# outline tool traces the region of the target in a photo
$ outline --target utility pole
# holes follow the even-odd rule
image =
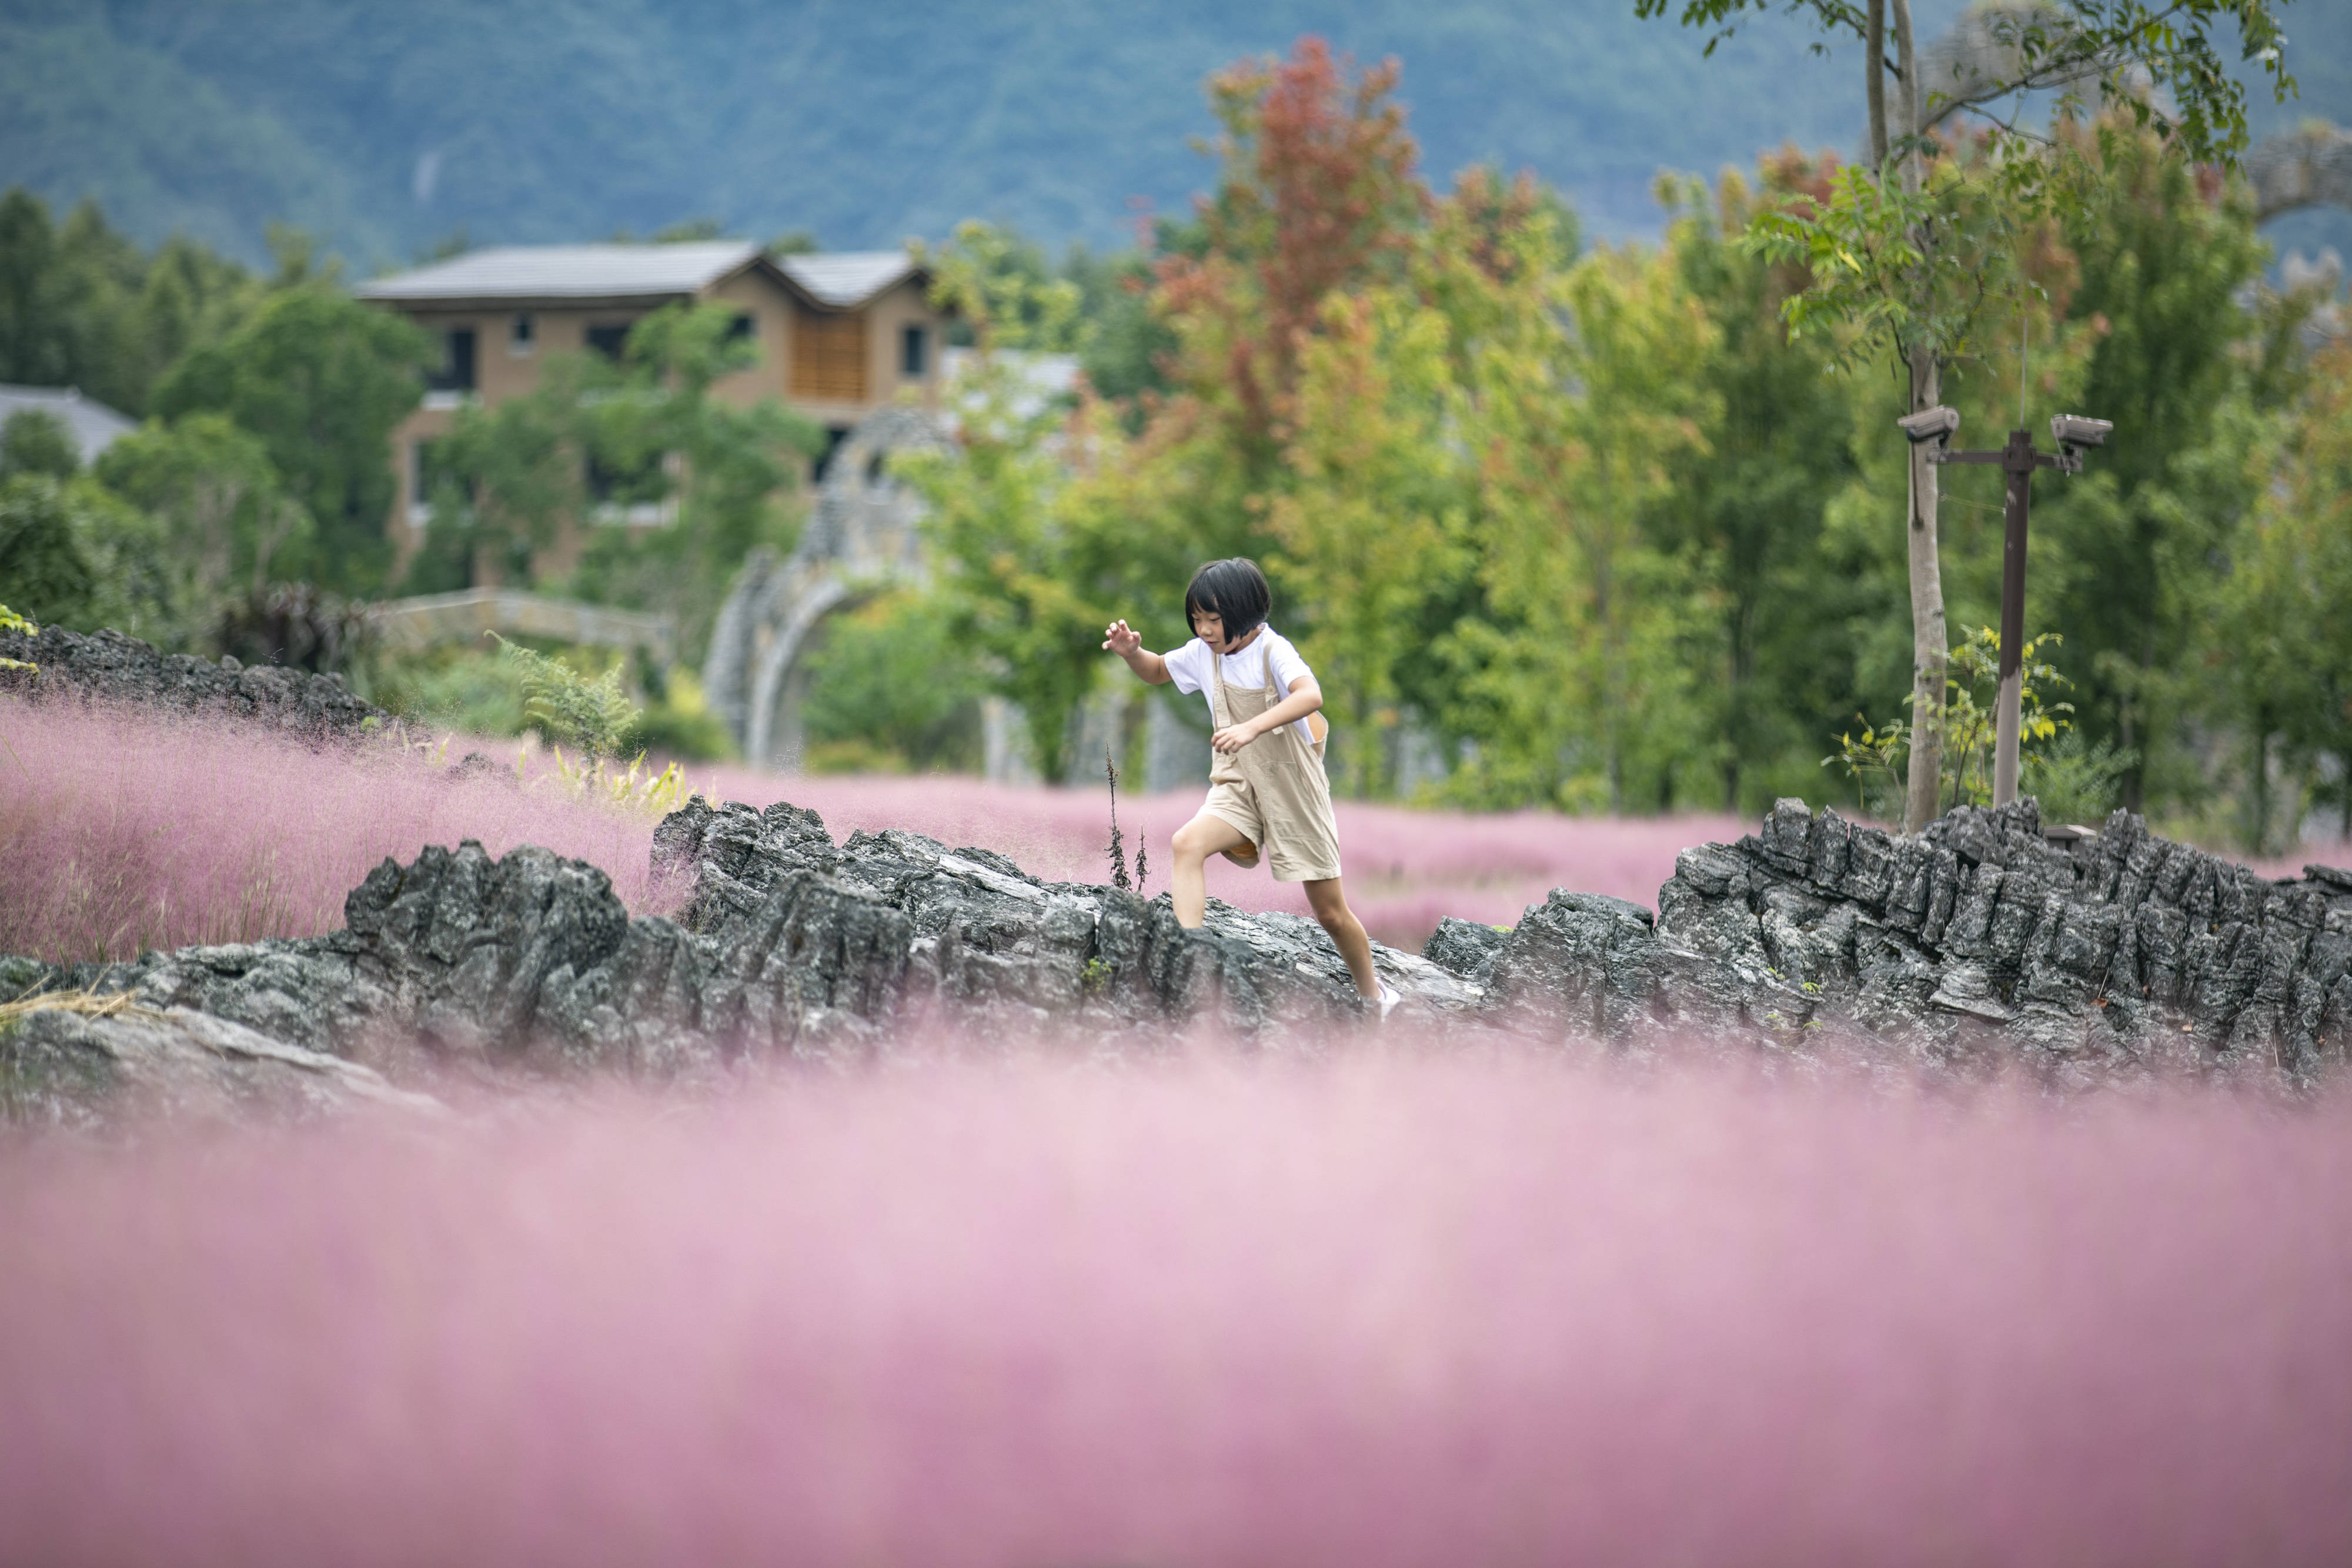
[[[2021,715],[2021,664],[2031,476],[2037,467],[2049,467],[2069,476],[2082,471],[2081,451],[2104,445],[2113,428],[2111,422],[2072,415],[2053,416],[2050,427],[2060,450],[2055,455],[2038,452],[2028,429],[2012,430],[2006,445],[1999,450],[1951,451],[1948,443],[1960,423],[1958,411],[1941,405],[1897,422],[1915,448],[1934,444],[1923,455],[1927,465],[1956,463],[2001,466],[2007,477],[1993,801],[1996,807],[2010,803],[2018,794]]]

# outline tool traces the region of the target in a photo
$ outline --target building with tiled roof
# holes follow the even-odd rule
[[[404,555],[415,546],[429,517],[431,453],[461,403],[473,400],[490,406],[534,389],[548,355],[585,350],[618,356],[635,320],[671,302],[722,303],[737,309],[737,330],[759,348],[755,364],[716,383],[713,394],[742,405],[774,397],[842,437],[862,418],[910,389],[928,401],[938,393],[944,318],[929,301],[929,277],[914,256],[903,251],[770,256],[748,241],[489,247],[365,283],[357,297],[398,311],[440,340],[443,363],[421,405],[394,433],[398,496],[389,527]],[[650,525],[665,520],[659,508],[636,508],[624,520]],[[561,570],[580,542],[569,538],[547,565]]]

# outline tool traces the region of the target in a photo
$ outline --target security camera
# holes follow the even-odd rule
[[[2061,446],[2071,449],[2097,448],[2105,444],[2113,429],[2112,422],[2074,415],[2057,415],[2051,420],[2051,428],[2054,439]]]
[[[1901,419],[1897,422],[1910,442],[1915,445],[1930,441],[1947,444],[1961,422],[1958,411],[1948,406],[1938,405]]]

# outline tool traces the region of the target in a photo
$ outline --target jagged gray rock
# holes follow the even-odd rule
[[[215,664],[182,654],[166,655],[139,639],[109,629],[84,635],[51,624],[33,635],[0,630],[0,656],[35,664],[38,674],[0,673],[0,687],[37,700],[64,696],[206,716],[223,715],[313,738],[346,736],[393,723],[392,716],[352,694],[338,674],[320,675],[277,666],[243,666],[232,658]]]
[[[813,811],[710,804],[697,798],[656,830],[654,868],[682,900],[677,918],[629,917],[601,870],[528,847],[494,861],[473,841],[378,866],[347,899],[345,929],[320,937],[146,954],[131,964],[58,967],[0,959],[0,993],[87,989],[224,1020],[306,1053],[449,1071],[605,1070],[656,1082],[721,1081],[748,1061],[863,1060],[908,1042],[971,1046],[1079,1041],[1098,1051],[1151,1053],[1195,1027],[1258,1049],[1318,1049],[1366,1019],[1337,952],[1311,920],[1213,904],[1205,929],[1185,931],[1166,904],[1103,886],[1043,883],[1003,856],[893,830],[834,841]],[[1604,1051],[1748,1049],[1810,1060],[1853,1052],[1935,1071],[2024,1070],[2056,1088],[2177,1074],[2307,1084],[2344,1061],[2352,1035],[2352,873],[2317,867],[2284,883],[2148,834],[2141,819],[2119,811],[2101,831],[2043,832],[2031,800],[1994,812],[1966,808],[1905,839],[1783,800],[1754,836],[1684,851],[1653,912],[1619,899],[1557,890],[1508,931],[1448,919],[1419,956],[1375,947],[1380,972],[1408,998],[1399,1019]],[[20,1030],[0,1038],[0,1072],[56,1069]]]
[[[1782,800],[1755,836],[1685,852],[1662,894],[1655,935],[1657,983],[1648,998],[1654,1027],[1697,1026],[1783,1049],[1816,1034],[1955,1066],[2016,1061],[2054,1085],[2176,1074],[2259,1077],[2305,1085],[2345,1061],[2352,1024],[2352,873],[2314,865],[2303,878],[2273,883],[2226,860],[2150,835],[2141,817],[2117,810],[2101,831],[2043,830],[2030,798],[1997,810],[1961,807],[1914,837],[1900,838]]]
[[[395,1087],[366,1066],[285,1043],[224,1018],[184,1009],[157,1011],[134,1007],[98,1016],[60,1006],[34,1009],[11,1020],[0,1040],[0,1111],[10,1122],[79,1131],[97,1131],[162,1114],[181,1121],[306,1121],[361,1111],[440,1117],[448,1108],[430,1096]]]

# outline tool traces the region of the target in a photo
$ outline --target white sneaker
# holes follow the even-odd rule
[[[1400,1003],[1402,998],[1383,980],[1381,985],[1378,1001],[1380,1018],[1384,1020]]]

